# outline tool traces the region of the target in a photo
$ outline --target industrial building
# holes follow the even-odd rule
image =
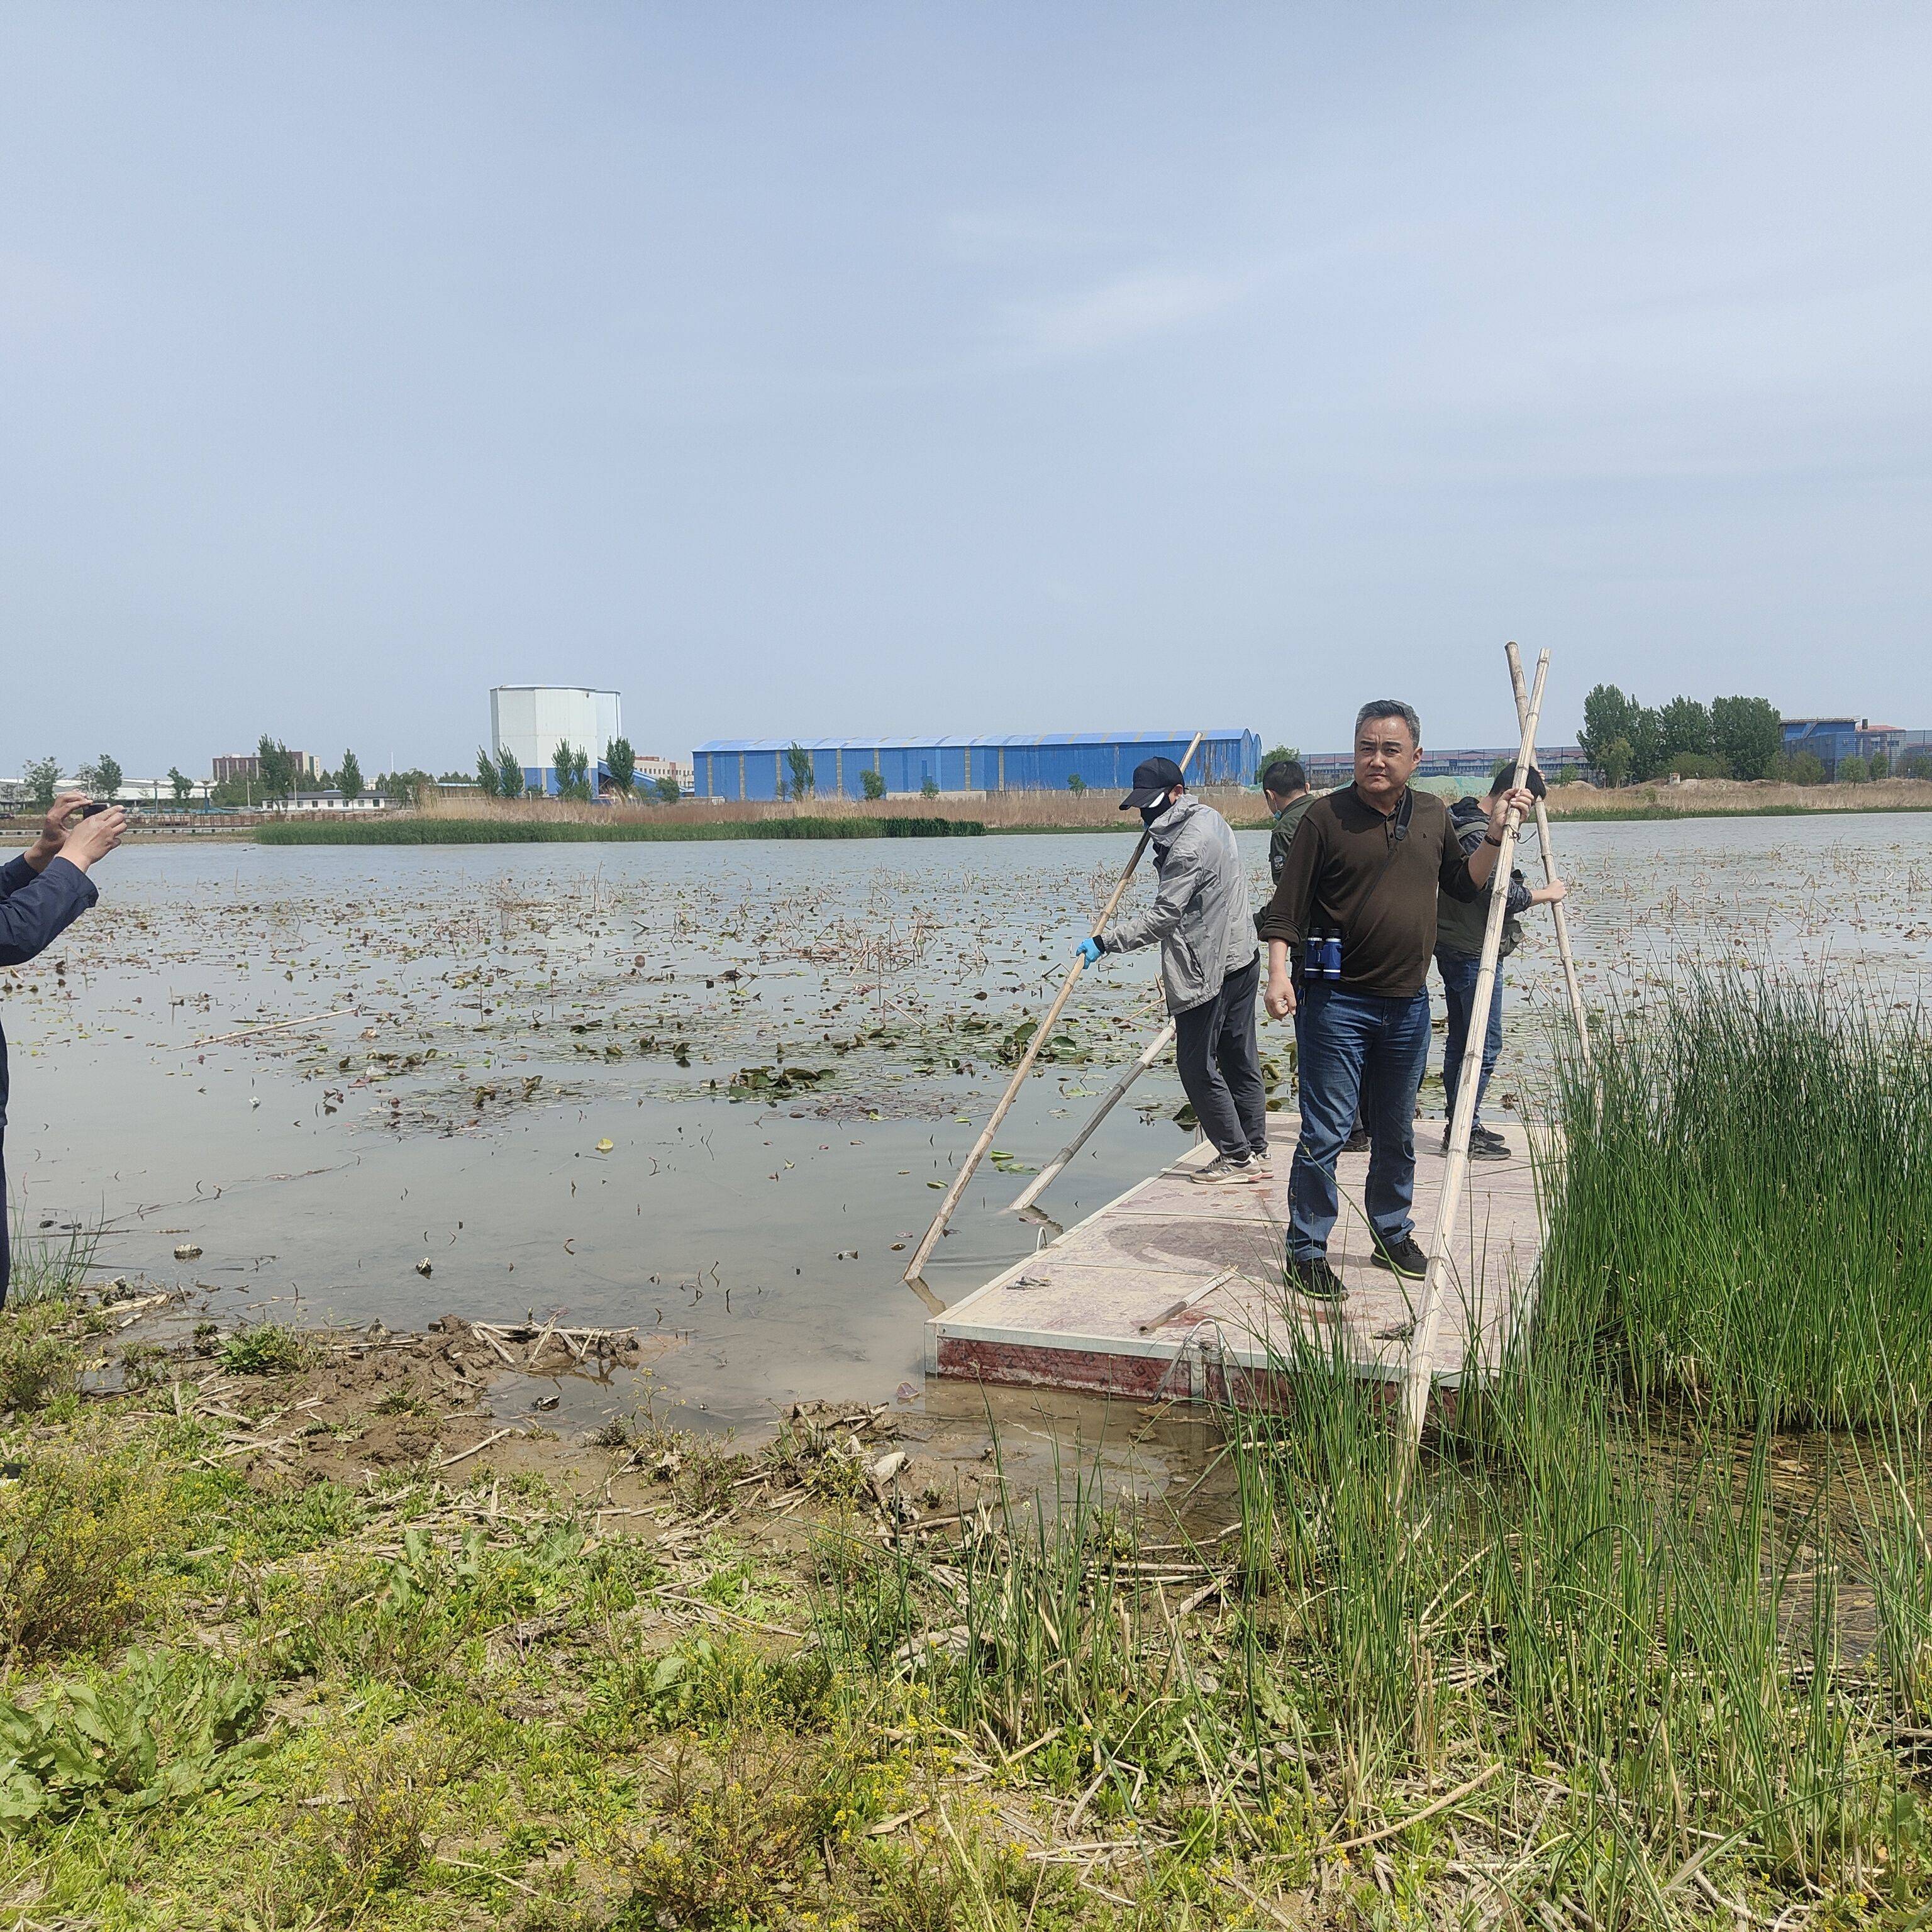
[[[587,754],[592,791],[598,791],[609,774],[604,754],[609,742],[622,735],[620,693],[585,688],[513,686],[494,688],[490,692],[491,751],[499,758],[506,749],[522,771],[526,791],[554,795],[560,790],[554,754],[560,742]]]
[[[1808,752],[1820,758],[1828,778],[1835,778],[1840,761],[1854,757],[1868,761],[1876,755],[1882,756],[1894,772],[1906,754],[1932,748],[1932,733],[1873,722],[1866,718],[1844,716],[1820,718],[1786,718],[1782,720],[1783,748],[1788,754]]]
[[[1465,788],[1485,789],[1498,763],[1517,756],[1518,745],[1485,748],[1465,748],[1433,752],[1426,748],[1415,775],[1418,779],[1454,779]],[[1312,787],[1319,790],[1347,784],[1353,779],[1353,752],[1304,754],[1301,760]],[[1580,747],[1574,744],[1538,746],[1538,767],[1549,775],[1556,773],[1568,765],[1580,769],[1586,764]]]
[[[774,801],[794,794],[789,752],[795,742],[810,756],[814,796],[861,798],[866,770],[879,772],[887,795],[917,794],[931,787],[945,795],[1069,789],[1074,778],[1096,792],[1126,790],[1136,764],[1156,755],[1180,760],[1194,734],[1172,730],[1120,734],[1028,734],[1013,736],[712,740],[694,753],[695,794],[701,798]],[[1256,782],[1261,741],[1252,731],[1232,729],[1206,732],[1186,774],[1191,784],[1251,785]]]
[[[215,757],[212,760],[212,782],[216,785],[234,778],[259,782],[262,776],[259,754]],[[287,753],[297,776],[320,778],[323,768],[318,756],[306,752],[292,751]]]

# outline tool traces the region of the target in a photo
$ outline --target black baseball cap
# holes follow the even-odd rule
[[[1136,766],[1132,775],[1132,788],[1118,808],[1123,811],[1142,808],[1164,797],[1175,786],[1184,782],[1180,767],[1171,759],[1159,756],[1144,760]]]

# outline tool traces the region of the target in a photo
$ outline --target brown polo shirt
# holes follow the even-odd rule
[[[1400,811],[1386,816],[1364,801],[1352,784],[1316,800],[1303,817],[1270,902],[1257,922],[1263,939],[1280,939],[1298,950],[1310,930],[1340,930],[1342,935],[1341,989],[1389,998],[1409,998],[1423,989],[1436,938],[1438,890],[1466,903],[1479,897],[1444,802],[1432,794],[1414,790],[1408,832],[1398,842],[1394,836]]]

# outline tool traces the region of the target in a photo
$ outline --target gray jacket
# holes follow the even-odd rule
[[[1233,832],[1219,813],[1185,794],[1154,823],[1151,834],[1159,889],[1152,908],[1123,919],[1100,938],[1106,952],[1124,952],[1159,942],[1162,948],[1162,976],[1169,1012],[1182,1012],[1214,999],[1227,976],[1246,968],[1257,952],[1245,873]]]

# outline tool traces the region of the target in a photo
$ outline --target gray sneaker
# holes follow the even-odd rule
[[[1238,1156],[1220,1154],[1204,1166],[1192,1172],[1188,1178],[1195,1183],[1208,1185],[1252,1184],[1265,1177],[1265,1169],[1250,1155],[1244,1154]]]

